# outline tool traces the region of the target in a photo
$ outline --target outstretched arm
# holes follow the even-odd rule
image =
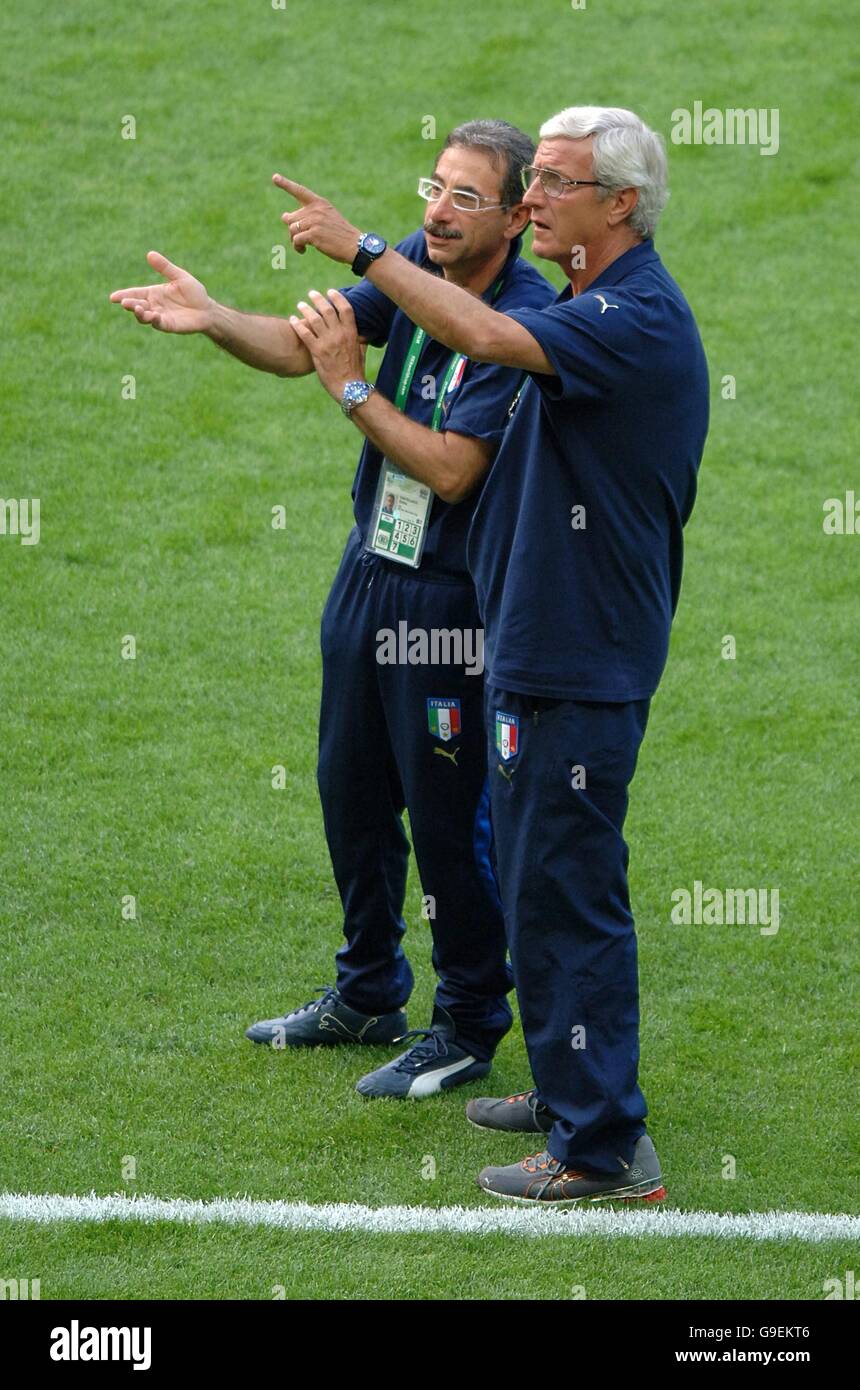
[[[298,338],[287,319],[244,313],[213,301],[211,320],[206,332],[211,341],[251,367],[276,374],[282,377],[294,377],[306,375],[313,371],[313,362],[309,354]]]
[[[157,252],[151,250],[146,257],[151,267],[165,277],[166,283],[131,287],[112,292],[110,299],[135,315],[138,321],[162,332],[184,334],[199,332],[209,337],[214,343],[250,366],[285,377],[305,375],[313,371],[312,359],[287,319],[270,316],[246,314],[223,305],[212,299],[201,282]]]
[[[416,323],[437,341],[478,361],[495,363],[554,376],[556,371],[535,338],[525,328],[507,315],[490,308],[474,295],[440,277],[428,276],[423,270],[389,247],[367,272],[366,278],[397,304]],[[281,216],[289,230],[293,246],[301,254],[310,244],[332,259],[350,264],[356,255],[359,232],[330,203],[303,186],[276,173],[272,181],[300,203],[298,210]]]

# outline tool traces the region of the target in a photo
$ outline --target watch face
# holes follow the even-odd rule
[[[344,414],[350,416],[352,411],[357,405],[365,403],[370,396],[374,388],[370,383],[357,381],[347,383],[344,390],[341,404]]]
[[[385,244],[382,238],[374,234],[368,234],[364,240],[363,249],[371,254],[375,254],[382,250]]]

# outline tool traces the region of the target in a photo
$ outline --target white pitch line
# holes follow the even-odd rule
[[[171,1222],[194,1225],[262,1226],[291,1231],[355,1232],[370,1234],[405,1234],[502,1235],[526,1237],[705,1237],[816,1242],[860,1238],[860,1215],[779,1211],[730,1214],[702,1211],[613,1209],[608,1207],[570,1208],[563,1210],[528,1209],[521,1206],[463,1207],[396,1206],[373,1208],[356,1204],[322,1204],[241,1198],[206,1201],[120,1194],[77,1196],[0,1193],[0,1219],[39,1223],[64,1222]]]

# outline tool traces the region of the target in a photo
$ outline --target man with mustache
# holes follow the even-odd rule
[[[357,327],[330,338],[323,382],[365,438],[353,490],[355,523],[322,618],[323,683],[318,776],[328,844],[343,906],[345,943],[337,953],[337,984],[306,1005],[248,1028],[248,1039],[281,1047],[412,1042],[402,1055],[357,1082],[363,1096],[422,1097],[487,1075],[494,1050],[511,1025],[506,940],[491,855],[480,664],[465,665],[460,656],[483,633],[465,556],[466,537],[484,476],[499,444],[522,372],[473,362],[428,337],[366,279],[346,291]],[[410,263],[501,309],[543,307],[555,291],[519,254],[528,214],[522,205],[521,171],[535,155],[533,141],[505,121],[475,121],[450,132],[431,177],[418,184],[428,206],[424,226],[397,248]],[[311,355],[287,320],[242,314],[212,302],[199,282],[153,252],[149,262],[168,278],[168,284],[116,291],[112,298],[161,331],[200,331],[253,367],[292,377],[314,370]],[[401,943],[409,845],[401,821],[407,807],[439,978],[430,1028],[406,1035],[405,1007],[414,979]],[[422,660],[420,644],[385,661],[380,636],[403,633],[441,633],[452,641],[453,662]],[[387,345],[374,389],[366,380],[359,336],[375,345]]]
[[[545,1147],[516,1164],[484,1168],[478,1179],[483,1190],[507,1199],[555,1204],[605,1199],[658,1200],[665,1196],[657,1154],[645,1126],[646,1106],[639,1084],[637,949],[627,881],[628,852],[622,833],[632,778],[651,703],[664,666],[681,579],[684,525],[692,509],[708,420],[708,369],[692,311],[654,249],[653,235],[669,193],[662,140],[632,112],[620,108],[570,107],[544,124],[533,166],[523,174],[536,254],[561,266],[571,284],[552,306],[511,311],[477,302],[454,285],[426,279],[375,235],[365,274],[428,332],[473,359],[516,367],[528,377],[475,513],[468,556],[486,629],[488,734],[490,738],[492,805],[501,890],[520,1011],[535,1087],[519,1095],[470,1101],[466,1115],[481,1128],[539,1134]],[[284,216],[297,251],[313,245],[336,261],[349,259],[368,238],[311,189],[275,176],[301,206]],[[293,324],[315,357],[352,311],[334,290],[326,297],[314,292]]]

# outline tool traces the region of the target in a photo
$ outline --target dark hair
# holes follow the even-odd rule
[[[523,191],[521,177],[521,170],[532,163],[536,149],[535,143],[521,130],[506,121],[494,119],[472,121],[460,125],[449,133],[439,154],[452,147],[483,148],[492,154],[494,166],[504,165],[505,170],[501,192],[502,203],[507,207],[514,206],[522,200]]]

